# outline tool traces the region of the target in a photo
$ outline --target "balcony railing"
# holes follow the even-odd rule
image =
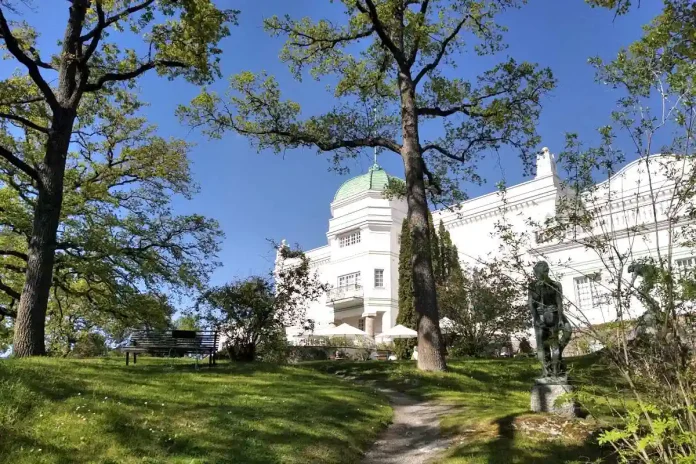
[[[332,302],[337,301],[349,299],[363,299],[363,290],[362,286],[357,284],[352,285],[344,286],[334,288],[329,291],[328,296],[328,300]]]

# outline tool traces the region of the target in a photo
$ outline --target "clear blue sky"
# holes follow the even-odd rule
[[[217,219],[226,235],[220,259],[225,265],[215,273],[213,283],[219,283],[237,277],[268,272],[275,256],[266,239],[286,239],[307,249],[325,245],[330,202],[337,188],[347,177],[329,172],[327,158],[307,149],[289,152],[283,157],[268,153],[257,154],[243,137],[231,134],[219,141],[212,141],[181,126],[173,114],[177,104],[188,102],[199,90],[183,81],[172,83],[148,76],[140,82],[144,97],[151,105],[147,111],[152,121],[158,124],[162,135],[182,137],[197,144],[191,155],[195,179],[201,185],[201,193],[191,201],[176,201],[176,211],[182,213],[197,212]],[[550,67],[558,80],[558,87],[545,102],[538,130],[546,146],[556,153],[562,150],[565,132],[574,131],[591,138],[596,127],[606,124],[616,96],[611,90],[595,83],[592,69],[586,59],[596,54],[609,59],[622,47],[639,37],[642,26],[655,15],[662,2],[642,2],[642,7],[626,17],[615,19],[610,11],[590,8],[583,0],[530,0],[526,7],[505,14],[501,21],[510,28],[505,40],[511,46],[504,54]],[[324,0],[218,0],[220,7],[241,9],[240,23],[223,43],[222,69],[225,76],[244,70],[266,71],[277,76],[285,96],[301,103],[307,112],[319,112],[333,104],[324,92],[324,85],[308,80],[302,83],[295,82],[277,58],[283,40],[268,38],[261,26],[262,19],[273,14],[342,19],[337,13],[341,7]],[[44,39],[54,40],[67,10],[67,1],[36,0],[37,12],[26,17],[42,34]],[[481,173],[489,182],[468,189],[470,197],[491,191],[503,174],[491,164],[482,166]],[[469,55],[463,58],[456,72],[469,79],[490,66]],[[523,180],[521,165],[516,159],[504,162],[506,181],[510,184]],[[395,155],[385,154],[380,161],[390,174],[402,176],[401,161]],[[367,150],[363,159],[352,164],[352,176],[364,172],[371,163],[371,154]],[[215,85],[214,89],[225,90],[224,80]]]

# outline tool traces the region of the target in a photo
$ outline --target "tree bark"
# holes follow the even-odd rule
[[[45,320],[52,281],[57,232],[59,226],[63,197],[63,189],[65,166],[74,124],[83,89],[89,76],[89,69],[79,63],[82,56],[82,46],[79,40],[90,0],[73,0],[69,9],[69,16],[65,31],[60,62],[57,89],[52,107],[51,127],[46,141],[44,158],[37,168],[39,177],[37,202],[35,206],[32,230],[28,245],[28,259],[24,284],[15,322],[13,353],[19,357],[45,355]]]
[[[428,208],[425,190],[422,154],[421,154],[418,130],[418,119],[416,111],[415,86],[409,75],[399,73],[399,84],[401,101],[402,133],[403,143],[401,153],[404,162],[405,170],[409,225],[413,242],[412,267],[414,298],[414,307],[419,316],[418,331],[418,369],[428,371],[446,371],[446,364],[444,356],[444,343],[439,325],[439,313],[436,295],[436,289],[431,252],[431,240],[428,222]]]
[[[45,319],[52,281],[57,231],[60,222],[63,194],[63,179],[68,148],[75,116],[74,111],[65,111],[54,115],[52,127],[46,145],[46,154],[43,162],[39,169],[40,184],[34,214],[32,230],[28,245],[28,259],[24,284],[15,321],[13,354],[19,357],[45,355]]]

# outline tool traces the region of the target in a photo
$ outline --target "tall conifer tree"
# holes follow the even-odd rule
[[[415,310],[414,303],[411,262],[412,256],[412,242],[408,220],[404,219],[402,226],[399,255],[399,271],[398,292],[399,310],[396,322],[412,329],[417,330],[418,324],[418,316]],[[410,359],[413,349],[417,343],[415,339],[399,339],[395,340],[396,354],[399,359]]]

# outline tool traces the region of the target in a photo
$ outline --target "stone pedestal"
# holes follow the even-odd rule
[[[572,392],[573,388],[568,382],[567,378],[541,378],[536,380],[535,384],[531,390],[531,410],[534,412],[546,412],[569,417],[576,417],[575,405],[571,399],[567,399],[566,401],[556,404],[556,400],[561,396]]]

